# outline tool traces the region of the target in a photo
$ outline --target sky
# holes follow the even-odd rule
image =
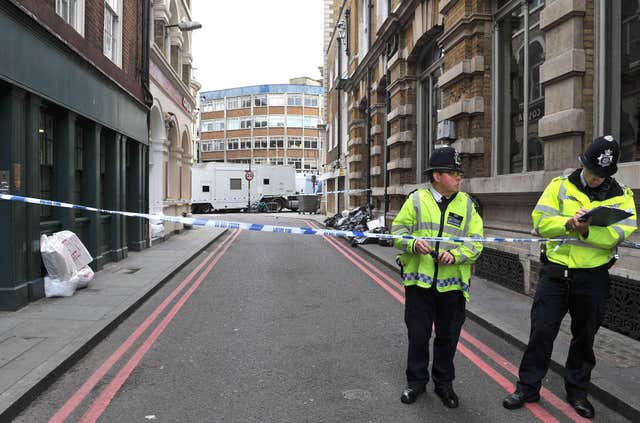
[[[316,79],[321,79],[318,67],[323,65],[323,0],[192,0],[192,20],[202,23],[202,28],[193,32],[192,54],[195,79],[203,85],[201,91],[207,91],[252,85],[288,83],[290,78],[306,76]]]

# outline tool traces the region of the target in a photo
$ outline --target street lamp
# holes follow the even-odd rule
[[[165,28],[171,28],[176,27],[181,31],[191,31],[202,28],[202,24],[198,22],[194,21],[185,21],[174,24],[173,24],[165,26]]]

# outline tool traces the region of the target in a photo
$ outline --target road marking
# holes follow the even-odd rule
[[[488,346],[469,334],[466,330],[461,330],[461,337],[472,344],[486,355],[493,361],[517,377],[517,372],[515,366]],[[504,377],[498,373],[488,364],[460,343],[457,348],[470,360],[510,393],[515,390],[515,386],[507,381],[508,386],[502,384],[500,378]],[[581,423],[589,421],[576,414],[571,406],[547,389],[542,387],[541,395],[544,399],[568,417],[573,421]],[[350,250],[343,244],[336,240],[325,237],[325,239],[343,254],[347,253],[350,254],[347,258],[355,264],[353,257],[362,262],[367,263],[368,267],[375,269],[386,281],[396,286],[399,284],[386,273],[376,268],[375,265],[360,256],[355,252]],[[526,407],[539,418],[543,421],[558,421],[552,416],[538,404],[531,403],[527,403]],[[376,278],[375,281],[389,292],[388,286],[383,282]],[[404,304],[404,296],[398,297],[393,295],[398,301]],[[494,375],[489,374],[485,369],[491,369]],[[307,221],[307,224],[313,225],[315,224]],[[365,272],[370,276],[370,272]],[[362,269],[360,265],[357,266]]]
[[[228,247],[239,236],[240,231],[236,230],[216,247],[213,251],[206,256],[198,265],[174,290],[134,331],[117,349],[114,353],[106,359],[103,363],[72,396],[58,411],[49,421],[51,423],[59,423],[64,422],[67,418],[79,405],[91,391],[111,369],[158,317],[173,300],[191,281],[200,270],[224,247],[224,250],[214,259],[215,263],[222,256]],[[211,264],[206,272],[210,271]]]

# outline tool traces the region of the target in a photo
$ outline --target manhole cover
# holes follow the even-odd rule
[[[366,401],[371,400],[371,394],[369,391],[360,389],[351,389],[353,390],[348,390],[343,392],[342,394],[345,399],[349,400],[353,400]]]

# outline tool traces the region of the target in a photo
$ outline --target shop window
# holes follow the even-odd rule
[[[54,154],[53,123],[53,117],[42,110],[40,114],[39,137],[39,153],[41,190],[40,195],[42,199],[52,199],[53,191],[52,193],[55,178],[54,169]],[[53,216],[52,207],[46,206],[40,208],[42,218],[49,218]]]
[[[619,141],[621,149],[620,162],[640,161],[640,3],[636,0],[624,0],[622,1],[606,1],[604,11],[606,15],[606,42],[604,52],[606,59],[605,79],[606,83],[604,96],[605,112],[604,132],[613,134]]]
[[[545,2],[539,0],[530,0],[524,6],[521,1],[504,2],[498,22],[498,30],[496,34],[499,46],[497,54],[498,72],[494,89],[499,111],[496,117],[498,130],[497,134],[496,168],[498,174],[504,174],[540,170],[544,168],[543,146],[538,136],[538,120],[544,116],[544,89],[540,81],[540,68],[545,58],[545,37],[539,26],[540,14]],[[525,70],[525,57],[528,57],[528,68]],[[525,46],[525,38],[529,40]]]
[[[84,165],[84,131],[82,127],[76,124],[75,137],[75,176],[74,197],[74,201],[77,205],[82,203],[81,199],[82,185]]]

